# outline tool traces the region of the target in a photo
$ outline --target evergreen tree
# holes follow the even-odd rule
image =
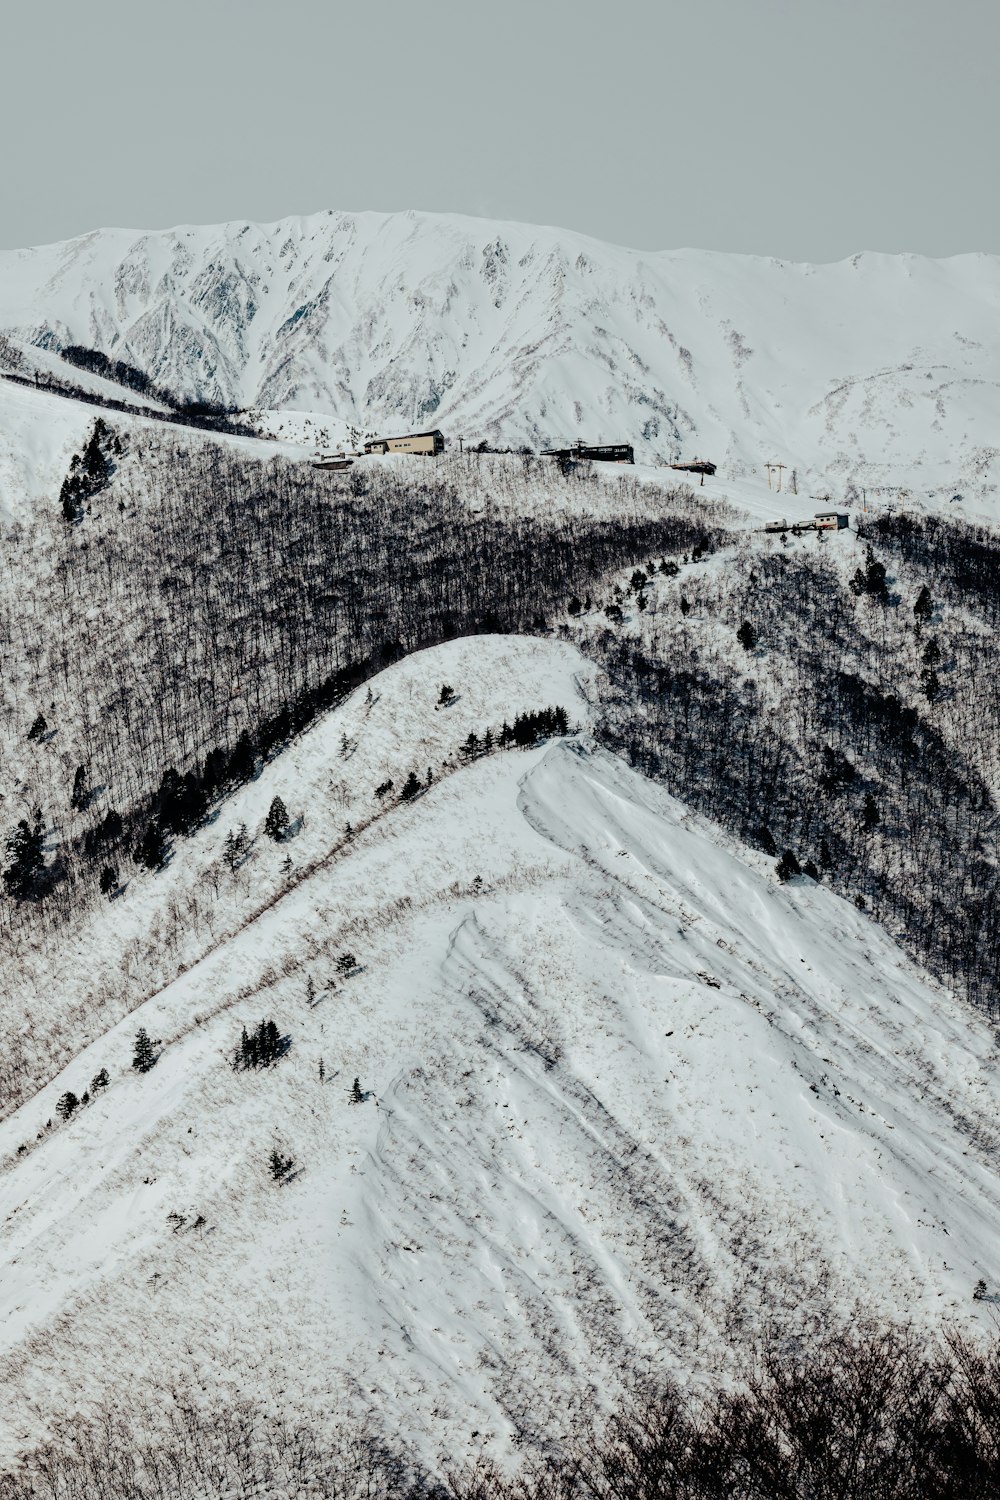
[[[873,795],[869,791],[866,795],[862,815],[862,826],[867,831],[872,831],[881,821],[878,807]]]
[[[243,1027],[240,1042],[235,1055],[233,1065],[236,1070],[246,1070],[268,1067],[282,1055],[283,1046],[279,1030],[274,1020],[263,1021],[250,1033]]]
[[[349,1095],[349,1103],[354,1104],[359,1104],[364,1102],[365,1098],[364,1092],[360,1088],[359,1078],[355,1076]]]
[[[152,871],[159,871],[165,863],[167,852],[167,844],[163,832],[155,821],[150,821],[143,836],[134,853],[135,862]]]
[[[159,822],[169,834],[188,834],[198,825],[208,811],[208,797],[199,778],[191,771],[182,776],[171,766],[163,774],[157,797],[157,810]]]
[[[680,609],[682,616],[686,617],[689,613],[691,609],[691,605],[687,598],[682,593],[680,601]]]
[[[44,830],[40,816],[37,812],[32,825],[22,818],[6,842],[7,864],[3,872],[3,881],[9,894],[19,900],[29,899],[41,893],[45,874],[44,855]]]
[[[921,626],[929,623],[933,617],[934,603],[928,586],[924,585],[921,589],[913,606],[913,612],[918,631]]]
[[[28,732],[27,737],[29,741],[40,741],[47,731],[47,722],[43,714],[39,713],[33,722]]]
[[[935,667],[940,664],[942,657],[942,653],[936,637],[931,637],[927,642],[924,648],[921,659],[924,665],[931,668]]]
[[[156,1059],[152,1044],[145,1028],[140,1028],[136,1034],[132,1064],[133,1069],[142,1073],[146,1073],[154,1066]]]
[[[865,570],[858,569],[850,581],[850,589],[857,595],[865,594],[875,599],[884,606],[888,603],[889,595],[886,570],[883,564],[876,559],[870,545],[866,551]]]
[[[71,796],[71,808],[78,810],[82,809],[86,804],[87,798],[86,779],[86,767],[81,764],[76,769]]]
[[[113,865],[107,865],[102,868],[99,880],[99,889],[103,895],[109,896],[118,889],[119,881],[118,869]]]
[[[786,849],[775,868],[779,881],[784,883],[793,877],[801,874],[801,868],[793,851]]]
[[[71,1091],[67,1091],[58,1100],[56,1106],[56,1112],[65,1123],[78,1107],[80,1102],[77,1096]]]
[[[74,525],[83,518],[83,507],[86,494],[85,484],[78,470],[79,458],[74,455],[70,472],[63,481],[60,492],[60,506],[63,518],[68,525]]]
[[[756,631],[749,621],[744,620],[736,632],[738,641],[748,653],[755,648],[758,639]]]
[[[442,684],[440,691],[438,701],[436,706],[440,708],[450,706],[455,700],[455,693],[449,684]]]
[[[778,855],[778,848],[773,836],[768,827],[762,825],[757,831],[757,841],[765,853],[773,857]]]
[[[224,861],[234,873],[245,858],[249,849],[249,840],[246,825],[241,823],[236,831],[230,830],[224,842],[223,854]]]
[[[257,748],[249,733],[245,730],[240,736],[228,760],[227,769],[228,779],[238,784],[250,780],[256,771]]]
[[[281,841],[286,836],[289,826],[289,818],[285,805],[279,795],[275,796],[272,801],[263,828],[264,833],[274,841]]]
[[[211,795],[218,791],[225,783],[228,759],[225,751],[218,746],[209,751],[205,761],[202,777],[202,783],[207,795]]]
[[[401,800],[411,800],[421,792],[422,788],[421,783],[415,772],[411,770],[401,790],[400,794]]]
[[[110,1081],[107,1069],[102,1068],[93,1078],[91,1084],[91,1091],[95,1094],[107,1087]]]

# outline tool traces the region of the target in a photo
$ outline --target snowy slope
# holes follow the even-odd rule
[[[0,1368],[9,1394],[7,1444],[24,1442],[56,1411],[138,1384],[201,1389],[212,1403],[241,1388],[280,1394],[284,1408],[318,1416],[372,1405],[392,1430],[454,1457],[549,1428],[563,1402],[600,1400],[662,1363],[709,1369],[744,1331],[809,1331],[860,1302],[917,1319],[972,1318],[974,1281],[998,1282],[997,1043],[986,1023],[927,980],[862,913],[807,881],[779,888],[765,862],[579,737],[462,764],[458,744],[522,710],[560,701],[585,732],[593,668],[567,644],[486,636],[447,644],[395,665],[315,727],[223,807],[220,819],[180,846],[163,874],[136,876],[125,895],[81,933],[59,984],[100,985],[101,963],[131,975],[133,1014],[109,1028],[0,1129]],[[169,903],[189,903],[189,949],[173,954],[178,977],[144,999],[140,947]],[[233,876],[218,860],[227,830],[243,820],[255,834],[275,793],[303,823],[286,846],[258,837],[250,861]],[[288,1054],[265,1074],[233,1073],[228,1061],[241,1030],[271,1015],[291,1040]],[[102,1066],[112,1083],[66,1124],[44,1127],[64,1089],[81,1093]],[[380,801],[375,785],[432,766],[432,786],[409,805]],[[137,1025],[161,1042],[158,1064],[142,1078],[128,1068]],[[276,1186],[265,1167],[272,1146],[295,1158],[292,1180]],[[451,708],[434,707],[443,681],[459,695]],[[349,978],[335,972],[345,949],[358,960]],[[347,1102],[355,1076],[368,1098]]]
[[[53,349],[78,341],[124,358],[170,389],[247,406],[325,413],[363,430],[438,425],[451,435],[538,446],[551,441],[630,439],[648,461],[707,455],[733,480],[778,459],[797,469],[802,486],[914,491],[946,502],[957,492],[981,509],[995,510],[1000,366],[994,329],[1000,294],[1000,260],[981,254],[945,260],[865,254],[825,267],[693,251],[638,253],[556,230],[446,216],[327,213],[265,225],[240,223],[148,233],[104,229],[70,242],[0,255],[0,328]]]

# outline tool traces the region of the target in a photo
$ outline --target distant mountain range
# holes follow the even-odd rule
[[[902,487],[947,498],[952,490],[987,501],[995,489],[1000,440],[1000,362],[994,330],[1000,295],[1000,259],[975,254],[946,260],[865,254],[826,267],[697,251],[647,253],[618,248],[566,231],[442,215],[328,212],[264,226],[240,223],[152,232],[101,230],[64,243],[0,255],[0,330],[53,351],[80,343],[129,362],[178,395],[237,406],[322,412],[364,430],[440,426],[451,436],[517,446],[572,440],[632,440],[639,457],[656,462],[705,454],[731,479],[781,460],[809,486]]]

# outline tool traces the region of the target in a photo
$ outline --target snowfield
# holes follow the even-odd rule
[[[587,733],[595,670],[567,643],[488,635],[449,643],[394,665],[320,722],[223,805],[219,818],[177,847],[166,872],[134,875],[126,892],[77,933],[73,958],[52,982],[100,990],[102,968],[124,970],[168,902],[189,902],[188,949],[171,955],[177,977],[144,999],[134,970],[131,1015],[108,1022],[57,1079],[0,1126],[0,1334],[9,1454],[43,1430],[49,1417],[138,1389],[199,1391],[208,1406],[247,1391],[313,1417],[368,1410],[431,1456],[508,1451],[662,1369],[722,1369],[740,1335],[809,1334],[861,1307],[927,1322],[991,1320],[973,1285],[1000,1281],[997,1041],[986,1021],[928,979],[860,911],[806,880],[779,887],[770,866],[592,744]],[[578,730],[567,739],[463,762],[458,746],[520,712],[560,703]],[[236,1073],[230,1063],[242,1029],[274,1017],[289,1047],[270,1069]],[[226,832],[244,822],[255,840],[244,865],[232,872],[220,860]],[[273,796],[286,801],[295,834],[277,845],[259,831]],[[111,1081],[63,1124],[54,1105],[68,1088],[81,1095],[102,1067]],[[159,1060],[145,1076],[129,1068],[137,1026],[154,1038]],[[396,798],[410,768],[432,783],[409,803]],[[280,1184],[267,1170],[272,1148],[295,1163]],[[457,701],[437,707],[444,682]]]
[[[5,638],[0,840],[38,812],[40,875],[0,909],[0,1379],[6,1400],[0,1460],[12,1460],[71,1414],[200,1405],[209,1418],[243,1397],[328,1439],[339,1420],[366,1422],[439,1473],[483,1453],[511,1463],[670,1373],[697,1390],[733,1380],[746,1353],[874,1320],[993,1333],[1000,1294],[1000,1032],[905,955],[864,910],[805,877],[793,878],[670,794],[672,788],[754,836],[704,772],[710,748],[783,747],[782,779],[731,778],[805,808],[825,749],[853,790],[826,797],[804,841],[860,828],[926,904],[894,907],[840,872],[883,868],[817,860],[881,914],[991,912],[998,776],[988,537],[912,559],[888,551],[881,601],[865,588],[865,516],[887,508],[998,520],[998,259],[862,256],[825,268],[689,252],[645,256],[556,231],[415,214],[327,215],[273,224],[100,233],[0,258],[0,328],[20,342],[26,367],[144,407],[128,416],[0,378],[0,510]],[[75,342],[138,365],[163,389],[240,406],[259,438],[168,428],[163,410],[59,360]],[[310,473],[316,449],[355,447],[365,431],[418,427],[448,432],[442,458],[361,458],[349,474]],[[205,797],[155,874],[136,861],[136,832],[164,813],[167,768],[189,773]],[[59,488],[101,414],[123,440],[73,524],[60,511]],[[583,465],[566,477],[538,448],[576,439],[634,441],[636,466]],[[501,726],[559,705],[567,735],[499,751]],[[241,1035],[270,1020],[284,1041],[271,1067],[236,1070]],[[829,507],[852,512],[851,532],[759,537],[765,521],[805,522]],[[822,689],[858,677],[859,729]],[[720,465],[702,487],[663,465],[699,454]],[[871,715],[920,728],[897,755]],[[658,786],[600,747],[599,736],[667,780]],[[418,652],[415,644],[501,625],[536,635],[470,634]],[[151,1070],[131,1066],[139,1027],[154,1043]],[[275,797],[291,821],[280,841],[264,830]],[[410,649],[318,719],[318,707]],[[536,454],[468,452],[480,438]]]
[[[450,438],[538,447],[575,441],[630,441],[645,462],[708,456],[726,481],[759,480],[772,460],[797,471],[800,488],[841,498],[851,485],[879,500],[920,497],[997,517],[999,364],[993,329],[1000,297],[1000,262],[995,255],[964,255],[945,260],[863,253],[823,267],[689,250],[639,253],[559,230],[433,214],[330,212],[268,224],[235,223],[149,232],[106,228],[65,243],[0,254],[0,329],[52,352],[78,342],[135,365],[168,390],[262,411],[261,430],[279,437],[297,431],[340,446],[354,426],[360,433],[441,426]]]

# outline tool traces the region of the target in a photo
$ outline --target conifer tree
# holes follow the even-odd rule
[[[86,803],[86,767],[81,764],[76,768],[70,802],[71,807],[76,810],[82,809]]]
[[[36,812],[33,824],[29,824],[26,819],[21,820],[6,842],[7,863],[3,873],[3,880],[8,893],[20,901],[40,894],[45,873],[44,856],[44,830],[40,815]]]
[[[929,623],[933,616],[934,608],[933,600],[928,585],[923,585],[913,606],[913,612],[918,631],[921,626]]]
[[[99,889],[103,895],[110,896],[119,886],[119,877],[117,867],[109,864],[102,868],[99,881]]]
[[[56,1112],[65,1123],[78,1107],[80,1102],[77,1096],[71,1091],[67,1091],[58,1100],[56,1106]]]
[[[142,838],[134,853],[135,862],[152,871],[157,871],[162,868],[166,860],[167,848],[165,837],[161,829],[155,821],[150,821]]]
[[[285,805],[280,796],[274,796],[265,820],[263,831],[268,837],[277,842],[282,840],[286,836],[289,826],[289,818]]]
[[[236,831],[230,830],[225,840],[223,850],[223,857],[225,862],[234,873],[244,859],[249,849],[249,841],[246,825],[241,823]]]
[[[411,770],[401,790],[400,794],[401,800],[410,800],[419,794],[422,789],[421,783],[415,772]]]
[[[152,1044],[145,1028],[141,1027],[136,1034],[132,1064],[133,1069],[142,1073],[148,1072],[155,1064],[156,1058]]]
[[[872,831],[881,821],[879,809],[873,795],[870,792],[866,794],[862,816],[862,825],[866,831]]]

